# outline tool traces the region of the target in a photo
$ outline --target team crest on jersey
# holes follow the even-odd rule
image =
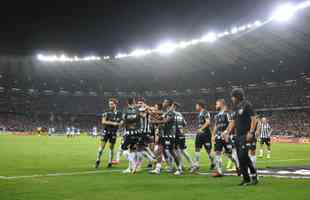
[[[244,110],[243,109],[239,109],[238,111],[239,115],[242,115]]]

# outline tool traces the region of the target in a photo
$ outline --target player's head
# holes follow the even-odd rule
[[[172,107],[173,101],[171,99],[167,98],[163,101],[162,105],[163,109],[167,109]]]
[[[205,109],[205,102],[203,100],[199,100],[199,102],[198,100],[195,106],[196,111],[200,112],[201,110]]]
[[[143,107],[145,105],[145,101],[144,97],[141,97],[137,98],[137,106],[139,107]]]
[[[216,106],[216,110],[219,111],[225,109],[226,105],[225,100],[223,99],[219,99],[216,101],[216,105],[214,106]]]
[[[180,108],[181,105],[177,102],[174,101],[172,105],[173,109],[176,110],[179,108]]]
[[[261,119],[262,123],[266,123],[267,121],[266,117],[264,117]]]
[[[244,101],[245,95],[244,90],[241,88],[234,88],[231,93],[231,98],[234,105],[235,105],[242,101],[243,99]]]
[[[132,106],[135,105],[135,99],[133,97],[129,97],[127,100],[127,104],[128,106]]]
[[[162,104],[160,103],[158,103],[154,105],[154,108],[159,111],[162,110]]]
[[[117,107],[118,101],[116,98],[110,98],[108,104],[109,104],[109,108],[111,109],[115,109]]]

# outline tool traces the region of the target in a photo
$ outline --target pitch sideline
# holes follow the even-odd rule
[[[66,176],[85,175],[95,174],[108,173],[121,172],[124,170],[118,169],[110,170],[97,170],[89,171],[69,172],[58,173],[46,174],[35,174],[31,175],[11,176],[0,176],[0,180],[11,180],[16,179],[31,178],[50,177]],[[306,176],[290,175],[268,174],[261,174],[259,175],[268,177],[285,178],[290,178],[299,179],[297,178],[306,179],[310,179],[310,176]],[[257,161],[260,162],[279,162],[298,161],[303,161],[310,160],[310,159],[289,159],[285,160],[281,160],[261,161]],[[212,173],[198,173],[201,175],[209,175]],[[234,174],[228,173],[225,175],[230,176],[234,176]]]

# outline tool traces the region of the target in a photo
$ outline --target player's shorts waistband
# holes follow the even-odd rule
[[[125,133],[125,135],[137,135],[141,133],[139,130],[126,130]]]
[[[111,134],[116,134],[117,132],[117,130],[109,130],[105,129],[104,128],[103,133],[108,134],[106,133]]]

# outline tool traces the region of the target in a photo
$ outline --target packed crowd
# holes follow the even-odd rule
[[[71,127],[72,126],[77,127],[83,131],[87,132],[91,132],[93,127],[98,127],[100,130],[100,114],[96,115],[66,115],[62,114],[54,115],[51,114],[30,116],[13,114],[0,114],[0,130],[17,131],[34,131],[39,127],[43,127],[47,129],[52,126],[56,131],[60,133],[64,133],[67,127]],[[310,110],[284,110],[282,111],[271,111],[259,112],[259,115],[262,116],[267,117],[274,131],[274,134],[281,135],[292,135],[296,137],[310,136]],[[197,112],[183,112],[183,114],[187,123],[186,129],[188,133],[195,133],[197,126]],[[215,112],[211,112],[211,116],[213,116]]]

